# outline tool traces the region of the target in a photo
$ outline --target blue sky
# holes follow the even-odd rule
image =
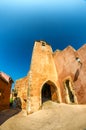
[[[53,50],[59,49],[63,49],[69,45],[73,46],[76,49],[80,48],[85,42],[86,44],[86,1],[84,0],[0,0],[0,71],[2,71],[6,73],[12,77],[14,81],[17,79],[24,77],[28,73],[31,59],[32,50],[34,43],[35,40],[44,40],[50,44],[52,46]]]

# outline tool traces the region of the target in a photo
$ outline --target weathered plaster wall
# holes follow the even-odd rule
[[[77,53],[80,59],[81,59],[82,65],[80,69],[80,71],[78,79],[75,83],[76,87],[77,95],[77,99],[78,97],[79,103],[85,104],[84,103],[86,104],[86,44],[84,44],[78,51],[77,49]]]
[[[29,108],[29,112],[31,108],[31,112],[32,111],[35,111],[39,109],[42,104],[41,97],[41,91],[44,84],[45,83],[48,81],[52,81],[59,89],[59,87],[57,83],[58,78],[54,62],[52,54],[53,52],[52,53],[52,48],[50,47],[51,46],[45,43],[45,46],[43,43],[43,46],[41,41],[41,43],[39,42],[35,42],[35,44],[33,50],[31,65],[30,74],[30,78],[31,76],[30,81],[31,79],[30,83],[29,98],[29,105],[27,106],[31,107]]]
[[[18,93],[18,97],[20,97],[22,104],[22,108],[25,109],[26,109],[27,98],[27,94],[28,82],[28,76],[25,77],[20,79],[16,81],[15,85],[15,89],[16,89]]]
[[[67,78],[71,78],[72,82],[71,80],[73,86],[72,86],[74,91],[77,98],[77,102],[80,103],[86,103],[86,86],[85,88],[86,84],[86,63],[85,65],[86,61],[86,56],[85,58],[86,52],[85,54],[86,50],[86,45],[85,45],[78,50],[77,51],[75,50],[70,46],[69,46],[62,51],[56,51],[54,54],[54,59],[56,67],[58,74],[59,82],[61,91],[62,99],[63,102],[66,102],[65,98],[66,96],[65,87],[64,89],[64,84],[63,84],[65,79]],[[76,61],[76,57],[79,57],[82,63],[82,67],[81,64]],[[76,75],[77,77],[77,73],[78,74],[78,78],[74,81],[75,77]],[[76,72],[78,71],[78,73]]]
[[[46,43],[42,41],[36,41],[33,48],[32,58],[31,63],[30,70],[25,78],[20,79],[16,81],[15,88],[17,88],[18,92],[18,96],[21,98],[22,102],[22,108],[23,108],[27,109],[27,113],[31,113],[36,111],[41,108],[42,102],[42,89],[45,83],[49,84],[51,89],[52,99],[54,101],[68,103],[70,103],[68,97],[67,92],[65,86],[65,81],[68,79],[70,82],[70,89],[72,93],[74,96],[74,103],[80,103],[85,104],[86,102],[86,57],[86,45],[85,45],[78,50],[77,51],[73,48],[70,46],[69,46],[62,51],[60,51],[58,50],[53,53],[51,46]],[[76,57],[80,58],[82,64],[79,63],[76,59]]]

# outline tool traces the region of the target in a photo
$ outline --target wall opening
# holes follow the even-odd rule
[[[50,100],[57,102],[58,101],[57,90],[56,86],[50,81],[46,82],[42,87],[41,94],[41,99],[42,103],[47,101]]]
[[[42,41],[42,46],[45,46],[46,44],[46,43]]]
[[[69,97],[70,102],[73,103],[74,103],[74,95],[71,90],[70,87],[71,87],[70,84],[70,80],[66,80],[65,82],[65,86],[67,89]]]
[[[45,83],[43,86],[42,91],[42,103],[48,100],[51,100],[51,89],[49,84]]]
[[[75,94],[73,86],[73,82],[71,78],[70,76],[70,78],[66,78],[63,83],[64,83],[65,91],[66,95],[65,100],[66,98],[66,103],[76,103],[77,105],[78,101],[77,103],[77,98]]]

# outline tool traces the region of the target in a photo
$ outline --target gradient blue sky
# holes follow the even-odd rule
[[[71,45],[76,49],[80,48],[85,42],[86,44],[86,1],[84,0],[0,0],[0,71],[2,71],[6,73],[12,77],[14,81],[25,76],[29,70],[30,63],[31,59],[32,50],[34,43],[35,40],[44,40],[50,44],[52,45],[53,50],[59,49],[63,49],[69,45]]]

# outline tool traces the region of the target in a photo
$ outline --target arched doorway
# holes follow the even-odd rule
[[[53,82],[49,81],[48,81],[45,83],[44,84],[42,87],[41,94],[41,99],[42,103],[46,101],[51,100],[57,102],[58,101],[57,88]]]

